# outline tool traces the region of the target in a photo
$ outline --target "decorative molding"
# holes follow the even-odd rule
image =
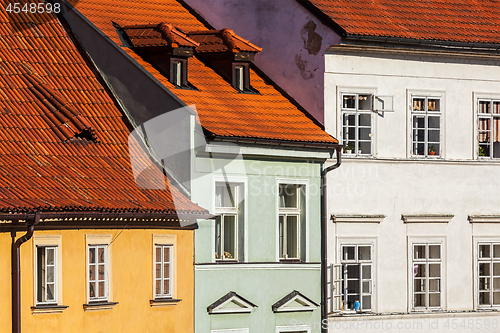
[[[178,304],[181,300],[182,301],[181,299],[165,298],[155,298],[157,299],[150,300],[150,306],[153,307],[170,306]]]
[[[58,314],[63,312],[69,306],[57,305],[39,305],[31,307],[32,313],[33,315],[42,314]]]
[[[319,305],[302,294],[295,290],[290,293],[272,305],[273,312],[289,312],[312,311],[317,309]]]
[[[402,220],[406,223],[449,223],[454,216],[455,215],[443,215],[424,214],[420,215],[402,215]]]
[[[332,213],[331,218],[334,223],[381,223],[386,216],[384,215],[333,215]]]
[[[258,306],[242,297],[235,292],[231,291],[207,307],[208,314],[219,314],[242,313],[251,313]]]
[[[293,262],[273,263],[237,263],[234,262],[230,263],[195,263],[195,270],[198,271],[205,270],[203,271],[222,270],[262,270],[266,269],[277,270],[281,269],[292,270],[320,270],[321,268],[320,263],[297,263]]]
[[[468,218],[471,224],[472,223],[500,223],[500,215],[469,215]]]
[[[118,302],[97,302],[93,303],[83,304],[83,308],[85,312],[91,311],[110,310],[114,308],[114,306],[118,304]]]

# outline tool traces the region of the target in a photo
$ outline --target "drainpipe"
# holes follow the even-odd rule
[[[15,230],[11,233],[12,239],[11,264],[12,264],[12,333],[21,333],[21,291],[20,280],[21,282],[20,273],[20,246],[31,238],[34,232],[35,225],[38,224],[40,217],[38,213],[33,214],[35,215],[31,215],[26,219],[27,229],[28,227],[26,234],[15,240],[16,234]]]
[[[326,286],[327,280],[327,247],[328,243],[327,230],[328,225],[327,206],[327,183],[326,181],[327,173],[338,168],[341,164],[341,154],[342,146],[335,147],[337,161],[336,163],[322,170],[321,175],[321,247],[321,277],[322,311],[322,320],[321,325],[323,333],[328,333],[328,315],[327,296],[328,294]]]

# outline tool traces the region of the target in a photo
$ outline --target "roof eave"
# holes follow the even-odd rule
[[[342,146],[338,143],[328,142],[319,142],[297,141],[291,141],[272,139],[265,138],[245,137],[237,137],[233,136],[231,137],[215,135],[212,135],[209,139],[216,142],[227,142],[234,143],[253,144],[261,146],[268,146],[288,148],[308,149],[321,150],[331,151],[336,148]]]

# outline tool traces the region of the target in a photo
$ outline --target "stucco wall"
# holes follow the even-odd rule
[[[260,0],[245,1],[235,0],[184,0],[187,4],[193,8],[211,24],[216,29],[229,28],[238,35],[263,48],[262,52],[255,57],[254,63],[319,121],[323,123],[323,90],[324,56],[326,48],[333,44],[338,44],[340,37],[322,23],[295,0],[280,0],[276,1]]]
[[[21,250],[22,332],[146,332],[161,331],[185,333],[193,331],[193,286],[194,282],[193,269],[193,231],[139,230],[125,230],[113,241],[109,255],[111,259],[112,289],[113,301],[118,303],[112,310],[85,312],[83,306],[86,302],[86,250],[85,235],[106,234],[116,236],[121,230],[105,230],[46,231],[35,231],[35,235],[62,235],[62,283],[63,305],[68,306],[61,314],[32,314],[31,308],[34,304],[33,253],[33,239],[22,245]],[[151,307],[149,302],[152,298],[153,288],[153,234],[177,235],[177,297],[183,300],[175,305],[159,307]],[[2,288],[4,297],[0,305],[2,311],[0,332],[11,332],[10,310],[11,306],[10,278],[10,260],[3,260],[5,267],[2,271]],[[0,236],[6,239],[2,242],[1,250],[3,258],[10,258],[10,236],[4,233]]]

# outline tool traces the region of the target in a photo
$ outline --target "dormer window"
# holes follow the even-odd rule
[[[235,72],[234,74],[235,78],[234,82],[235,88],[241,91],[245,90],[244,89],[244,81],[243,83],[244,77],[244,70],[243,66],[239,65],[235,66]]]
[[[170,82],[178,87],[188,87],[189,85],[187,81],[187,63],[186,59],[179,59],[171,58],[170,78]]]
[[[234,88],[241,92],[253,92],[253,91],[250,86],[249,74],[249,67],[248,63],[234,63],[233,66],[233,73],[232,84]]]

